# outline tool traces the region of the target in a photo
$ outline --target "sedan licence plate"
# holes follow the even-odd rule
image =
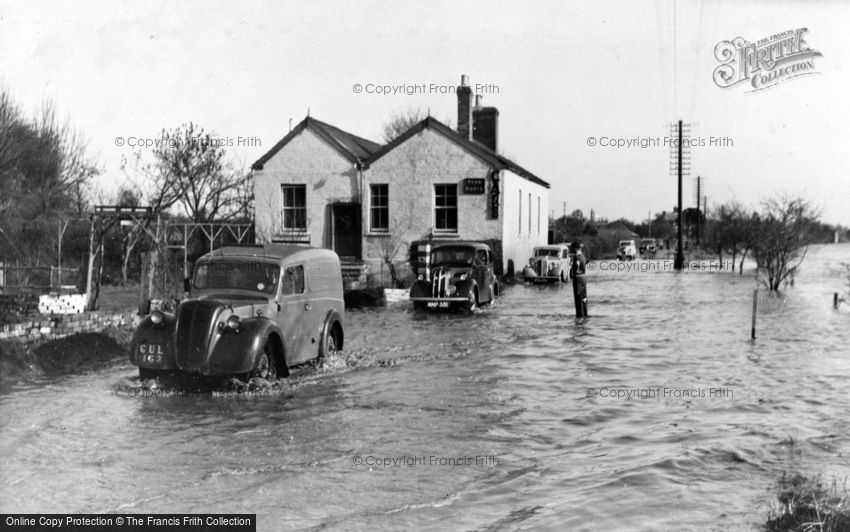
[[[427,302],[427,308],[449,308],[449,304],[450,305],[448,301],[433,301],[431,302]]]

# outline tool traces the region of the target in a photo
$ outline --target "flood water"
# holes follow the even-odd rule
[[[850,244],[811,248],[794,285],[778,296],[760,294],[756,341],[750,340],[754,277],[726,272],[603,271],[601,262],[588,275],[589,319],[575,320],[570,287],[511,286],[494,306],[470,316],[413,313],[407,305],[347,313],[345,352],[320,369],[305,369],[265,394],[233,396],[227,392],[118,398],[116,391],[139,386],[136,368],[121,359],[99,370],[16,386],[0,395],[0,512],[86,512],[257,513],[259,529],[402,530],[745,530],[760,527],[775,493],[771,489],[784,471],[850,477],[850,311],[832,309],[832,293],[847,289],[839,263],[850,262]]]

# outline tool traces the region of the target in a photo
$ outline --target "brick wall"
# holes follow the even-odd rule
[[[28,321],[0,326],[0,340],[15,340],[27,342],[60,338],[74,334],[88,332],[99,332],[108,327],[134,327],[140,318],[134,312],[116,313],[104,313],[96,311],[77,315],[34,318]]]
[[[18,321],[22,318],[28,316],[38,313],[39,297],[37,294],[0,294],[0,324]]]

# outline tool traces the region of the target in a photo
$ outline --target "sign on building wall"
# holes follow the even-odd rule
[[[481,178],[467,178],[464,179],[462,188],[463,194],[480,195],[485,193],[485,179]]]
[[[489,198],[491,219],[499,219],[499,175],[497,170],[493,170],[491,173],[491,189]]]

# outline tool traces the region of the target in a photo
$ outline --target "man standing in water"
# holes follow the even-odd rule
[[[577,241],[571,243],[570,248],[571,253],[570,276],[572,280],[573,292],[577,318],[587,317],[587,297],[585,276],[586,270],[586,260],[581,250],[581,242]]]

